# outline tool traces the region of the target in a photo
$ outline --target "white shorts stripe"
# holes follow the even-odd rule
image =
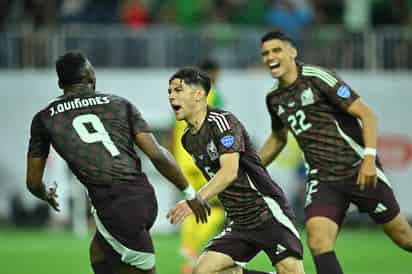
[[[351,137],[344,133],[342,129],[340,127],[337,121],[335,119],[335,122],[337,129],[339,133],[342,137],[353,149],[362,159],[364,155],[364,148],[353,140]],[[384,173],[381,169],[377,168],[377,175],[379,179],[380,179],[391,188],[393,188],[392,187],[388,179]]]
[[[299,233],[291,221],[283,211],[282,209],[276,201],[270,197],[267,196],[263,196],[257,189],[250,178],[248,174],[247,177],[252,189],[253,189],[260,194],[268,206],[271,211],[272,214],[275,219],[284,226],[288,228],[299,240],[301,238],[300,237]]]
[[[133,250],[128,248],[122,244],[109,233],[103,225],[100,220],[95,209],[96,208],[92,208],[92,214],[95,221],[96,227],[99,232],[104,238],[121,257],[122,262],[126,263],[135,267],[142,270],[148,270],[152,269],[155,265],[155,256],[153,253],[149,253],[138,251]]]

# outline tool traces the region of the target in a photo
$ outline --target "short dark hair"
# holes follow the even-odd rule
[[[86,74],[86,65],[88,61],[84,54],[79,51],[69,51],[63,55],[58,58],[56,62],[56,70],[58,77],[60,86],[72,85],[73,84],[80,83]]]
[[[208,71],[213,70],[217,70],[219,69],[219,65],[215,60],[208,58],[206,59],[205,59],[201,62],[198,65],[198,66],[201,70]]]
[[[194,67],[183,67],[171,76],[169,80],[169,84],[175,79],[180,79],[184,80],[185,83],[189,85],[193,84],[198,85],[202,87],[206,93],[207,96],[209,92],[211,87],[211,82],[209,76],[203,71],[198,68]]]
[[[294,46],[294,42],[291,38],[281,31],[279,30],[273,30],[269,32],[262,36],[261,40],[261,44],[262,44],[268,41],[277,39],[283,41],[289,42],[292,46]]]

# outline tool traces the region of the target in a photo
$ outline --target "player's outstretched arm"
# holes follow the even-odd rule
[[[50,205],[54,210],[59,211],[59,205],[57,202],[57,196],[56,192],[57,188],[57,184],[47,190],[45,185],[42,180],[44,172],[46,162],[46,158],[38,157],[30,157],[30,155],[27,159],[27,165],[26,182],[28,190],[35,196],[40,199],[45,201],[50,204]]]
[[[197,222],[201,221],[203,223],[207,223],[207,218],[210,214],[210,206],[198,197],[192,187],[187,182],[178,166],[176,161],[169,151],[160,145],[152,134],[147,132],[141,132],[136,134],[136,142],[139,147],[149,158],[159,172],[176,186],[180,190],[184,192],[186,200],[196,217]]]
[[[287,128],[285,127],[282,128],[278,130],[273,130],[271,134],[266,140],[264,144],[260,150],[258,154],[261,160],[263,165],[266,166],[272,162],[278,156],[285,146],[287,142],[288,132]]]
[[[376,187],[377,181],[377,175],[375,159],[376,158],[377,136],[377,119],[374,113],[370,107],[364,102],[359,98],[358,98],[348,107],[347,112],[353,116],[359,118],[362,123],[362,127],[363,139],[365,147],[364,158],[360,168],[357,182],[362,190],[367,186],[371,186]]]
[[[233,153],[226,153],[221,155],[219,159],[220,168],[212,179],[200,189],[198,193],[203,200],[207,201],[218,194],[225,190],[232,182],[236,180],[238,176],[239,162],[240,155],[237,151]]]

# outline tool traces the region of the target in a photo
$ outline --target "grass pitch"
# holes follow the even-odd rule
[[[70,233],[45,230],[0,229],[0,274],[92,274],[88,259],[88,247],[91,235],[86,238],[77,238]],[[337,241],[336,252],[340,259],[346,274],[412,274],[412,254],[403,251],[394,245],[380,230],[356,229],[343,229]],[[178,252],[179,238],[175,233],[170,235],[154,235],[157,263],[157,273],[162,274],[178,274],[182,260]],[[251,269],[273,271],[265,255],[261,253],[247,266]],[[305,245],[305,256],[304,261],[306,274],[315,274],[314,266],[308,250]]]

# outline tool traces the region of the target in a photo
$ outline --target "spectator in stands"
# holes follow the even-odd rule
[[[132,28],[140,28],[147,25],[149,22],[149,11],[141,0],[124,0],[120,11],[121,22],[126,25]]]
[[[295,0],[273,0],[271,7],[267,12],[265,16],[265,23],[269,26],[278,28],[283,30],[289,36],[296,41],[300,40],[302,34],[303,28],[312,22],[313,18],[313,13],[308,3],[304,0],[297,1]]]

